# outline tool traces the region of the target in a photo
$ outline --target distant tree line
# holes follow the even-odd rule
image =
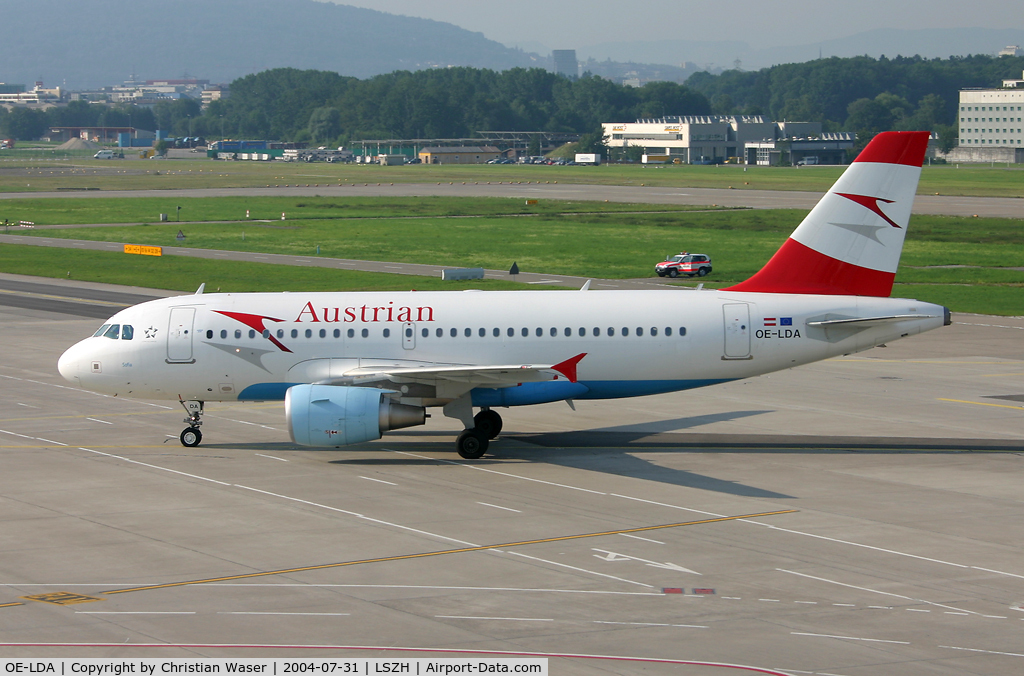
[[[399,71],[362,80],[325,71],[279,68],[247,76],[231,83],[231,98],[213,102],[204,110],[191,99],[162,102],[150,108],[125,105],[107,106],[78,102],[45,111],[0,108],[0,136],[27,139],[39,138],[52,126],[125,126],[212,138],[258,138],[340,145],[367,138],[470,138],[478,131],[560,131],[594,135],[601,123],[671,115],[745,114],[764,115],[775,120],[820,121],[826,131],[856,131],[863,145],[878,131],[913,129],[936,131],[951,145],[955,141],[958,93],[962,88],[999,86],[1002,79],[1020,77],[1024,58],[977,56],[925,59],[919,57],[875,58],[865,57],[821,59],[804,63],[782,65],[751,72],[696,73],[684,85],[657,81],[635,89],[590,75],[573,80],[538,69],[493,70],[460,68]]]

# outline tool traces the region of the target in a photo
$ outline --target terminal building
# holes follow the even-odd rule
[[[810,157],[816,158],[815,164],[845,164],[846,150],[854,145],[854,134],[822,134],[820,122],[775,122],[760,116],[674,116],[654,119],[641,119],[631,123],[603,123],[608,146],[613,148],[642,147],[647,158],[658,157],[661,162],[693,164],[711,164],[729,161],[766,165],[797,162]]]
[[[968,89],[960,91],[958,116],[959,146],[946,156],[947,161],[966,162],[1024,162],[1024,79],[1018,80],[1004,80],[1001,89]]]

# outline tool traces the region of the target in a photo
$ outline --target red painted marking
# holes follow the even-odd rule
[[[758,293],[782,293],[889,297],[896,274],[861,267],[826,256],[792,239],[788,239],[762,269],[748,280],[722,290]]]
[[[215,310],[215,312],[236,320],[253,329],[262,334],[268,328],[264,326],[264,320],[276,322],[283,322],[283,320],[265,316],[243,313]],[[293,352],[277,340],[272,334],[268,334],[268,339],[283,351],[289,352]]]
[[[923,165],[924,158],[930,136],[930,132],[884,132],[876,135],[854,161],[859,162],[871,162],[897,164],[919,167]]]
[[[843,193],[834,193],[856,203],[868,209],[883,219],[893,227],[902,229],[902,227],[889,218],[881,209],[878,203],[881,202],[889,204],[894,202],[893,200],[853,194]]]
[[[585,357],[587,353],[580,353],[580,354],[553,366],[552,369],[564,375],[569,381],[573,383],[577,382],[577,364]]]

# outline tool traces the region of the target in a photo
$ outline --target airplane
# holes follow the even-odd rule
[[[503,428],[498,408],[562,401],[632,397],[687,390],[746,378],[860,351],[952,323],[945,306],[890,296],[929,137],[928,132],[884,132],[873,139],[761,270],[745,281],[722,290],[591,290],[541,291],[340,292],[310,293],[203,293],[153,300],[122,310],[59,357],[58,370],[65,379],[84,389],[116,396],[180,401],[187,415],[179,441],[188,448],[200,444],[204,402],[283,400],[290,438],[303,447],[337,447],[380,439],[384,432],[425,424],[429,407],[441,407],[444,415],[464,423],[455,448],[463,459],[479,459]]]

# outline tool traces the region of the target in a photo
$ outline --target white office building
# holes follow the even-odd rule
[[[956,161],[999,161],[1020,162],[1024,156],[1024,89],[1024,80],[1009,80],[1004,83],[1004,89],[975,89],[961,90],[959,100],[958,124],[959,128],[959,146],[948,159]]]

